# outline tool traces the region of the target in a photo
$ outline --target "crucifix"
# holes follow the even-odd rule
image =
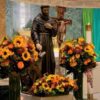
[[[56,10],[57,12],[57,17],[53,19],[56,19],[57,23],[58,30],[57,39],[59,47],[61,46],[61,44],[64,40],[64,38],[66,34],[66,27],[67,25],[71,25],[72,24],[72,20],[70,19],[65,19],[64,17],[66,10],[66,9],[67,8],[63,7],[58,6]]]
[[[66,27],[67,25],[71,25],[72,24],[72,20],[70,19],[65,19],[64,17],[66,10],[66,9],[67,8],[63,7],[58,6],[56,9],[57,13],[57,17],[54,18],[53,16],[53,18],[56,20],[57,24],[57,28],[58,32],[57,33],[57,37],[58,47],[60,48],[62,44],[64,41],[64,39],[66,35]],[[65,70],[64,71],[64,73],[62,73],[63,71],[60,70],[62,70],[59,66],[58,71],[59,74],[63,74],[65,73]],[[60,62],[61,55],[60,50],[59,53],[59,60]]]

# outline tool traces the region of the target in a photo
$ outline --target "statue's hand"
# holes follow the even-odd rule
[[[42,45],[38,43],[36,44],[36,48],[40,51],[42,51]]]
[[[45,23],[44,26],[48,29],[52,29],[54,27],[49,23]]]

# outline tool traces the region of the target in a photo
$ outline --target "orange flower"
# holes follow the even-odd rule
[[[51,89],[54,89],[55,88],[55,84],[51,84]]]
[[[87,59],[88,63],[91,62],[91,59],[87,58],[89,59]]]
[[[88,64],[88,60],[87,59],[84,61],[84,65],[87,65]]]
[[[84,65],[87,65],[88,63],[88,61],[86,59],[84,62]]]
[[[78,64],[77,63],[75,60],[74,62],[70,62],[70,66],[73,67],[74,67]]]
[[[87,59],[84,61],[84,65],[87,65],[90,61],[91,63],[91,59],[87,58],[89,59]]]
[[[9,50],[10,49],[13,49],[14,47],[14,45],[12,43],[8,45]]]
[[[75,80],[69,79],[68,80],[70,86],[74,86],[75,84]]]
[[[2,56],[3,52],[2,53],[2,48],[0,48],[0,56]]]
[[[0,52],[0,56],[3,54],[1,50]]]
[[[20,61],[17,63],[18,69],[23,69],[24,67],[24,63],[21,61]]]
[[[70,58],[70,62],[74,62],[75,60],[75,56],[73,56]]]
[[[9,66],[10,61],[8,60],[4,60],[6,61],[1,62],[1,66],[2,66],[4,67]]]
[[[28,48],[34,51],[35,50],[35,46],[33,42],[31,44],[31,41],[29,41],[28,46]]]
[[[59,81],[59,79],[55,77],[54,78],[52,81],[54,83],[58,83]]]
[[[73,52],[71,48],[69,51],[68,49],[68,54],[72,54]]]
[[[5,45],[6,45],[10,42],[8,40],[4,40],[2,44]]]
[[[76,54],[75,56],[78,60],[80,58],[80,54]]]

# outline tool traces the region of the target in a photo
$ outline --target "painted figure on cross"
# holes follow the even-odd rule
[[[64,17],[66,12],[66,8],[64,7],[57,6],[57,10],[56,8],[57,12],[57,17],[58,27],[58,31],[57,38],[59,47],[60,47],[62,42],[63,42],[66,35],[66,25],[72,24],[72,20],[68,19],[65,19]]]

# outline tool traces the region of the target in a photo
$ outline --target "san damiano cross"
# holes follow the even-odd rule
[[[66,10],[66,8],[64,7],[60,7],[58,6],[56,10],[57,12],[57,17],[55,18],[57,21],[58,28],[57,39],[59,47],[61,46],[61,44],[64,40],[64,38],[66,34],[66,27],[67,25],[71,25],[72,24],[72,20],[70,19],[65,19],[64,17]]]

